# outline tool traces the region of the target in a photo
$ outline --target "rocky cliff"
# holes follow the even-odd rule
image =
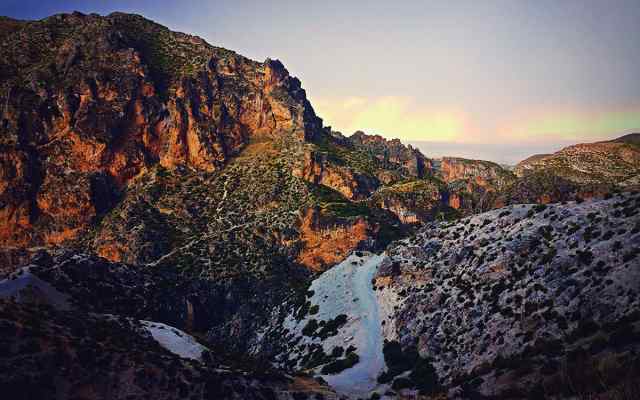
[[[422,178],[432,173],[432,168],[431,161],[422,154],[419,150],[415,149],[410,145],[406,146],[401,143],[399,139],[388,140],[378,135],[368,135],[361,131],[357,131],[348,138],[354,146],[367,152],[377,159],[388,169],[399,169],[406,175],[418,178]]]
[[[12,26],[0,41],[0,98],[2,105],[0,191],[3,206],[0,215],[0,239],[4,245],[18,247],[58,244],[77,237],[80,231],[110,210],[131,180],[156,165],[168,168],[184,167],[205,172],[219,170],[253,138],[291,133],[302,140],[311,138],[321,125],[307,100],[298,80],[290,76],[279,61],[254,62],[228,50],[211,46],[198,37],[174,32],[138,16],[115,13],[106,17],[77,14],[53,16],[40,21],[26,22],[3,20],[2,24]]]
[[[443,157],[440,162],[437,174],[443,181],[447,183],[460,180],[471,180],[478,185],[484,187],[491,186],[498,189],[505,186],[514,180],[513,174],[496,163],[482,160],[475,160],[453,157]]]

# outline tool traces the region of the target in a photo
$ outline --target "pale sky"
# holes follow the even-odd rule
[[[640,0],[434,1],[207,1],[60,1],[2,0],[0,14],[25,19],[38,19],[54,13],[76,10],[106,14],[115,10],[139,13],[173,29],[199,35],[214,45],[225,47],[262,62],[267,57],[281,59],[292,74],[300,78],[317,113],[327,124],[347,135],[358,129],[392,138],[398,137],[406,141],[433,142],[453,153],[468,149],[491,149],[489,157],[500,162],[512,162],[533,149],[549,151],[567,143],[601,140],[640,130]],[[421,147],[429,157],[429,150]]]

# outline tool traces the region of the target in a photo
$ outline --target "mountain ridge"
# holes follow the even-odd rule
[[[81,382],[102,373],[110,376],[101,387],[88,386],[98,399],[111,397],[106,387],[125,379],[119,368],[140,375],[149,368],[159,371],[152,379],[141,378],[121,393],[134,396],[152,384],[173,385],[158,396],[207,398],[209,388],[222,398],[291,398],[337,396],[318,375],[357,364],[357,357],[371,356],[372,347],[324,352],[323,337],[342,338],[357,316],[327,315],[308,288],[337,271],[353,272],[352,285],[366,295],[369,307],[384,285],[408,291],[413,283],[394,281],[398,274],[421,278],[422,272],[401,265],[365,263],[365,252],[420,253],[432,251],[422,242],[427,231],[456,236],[450,229],[477,217],[507,221],[502,213],[517,208],[516,203],[576,203],[548,206],[559,213],[593,219],[582,212],[584,199],[606,197],[592,207],[603,226],[616,219],[627,229],[619,234],[635,252],[637,199],[606,179],[578,181],[549,167],[518,175],[492,162],[449,157],[436,162],[408,144],[358,131],[349,137],[325,127],[308,100],[302,85],[278,60],[254,61],[190,35],[174,32],[141,16],[119,13],[106,15],[58,14],[39,21],[0,20],[0,104],[4,104],[0,129],[0,273],[0,315],[11,334],[1,344],[12,358],[0,358],[0,383],[18,391],[30,382],[58,388],[81,387]],[[397,303],[410,316],[394,317],[391,309],[380,309],[389,323],[379,329],[393,341],[396,326],[401,340],[386,350],[382,385],[392,391],[421,390],[434,380],[454,388],[442,366],[413,353],[414,310]],[[83,353],[83,360],[65,358],[71,370],[50,371],[56,382],[27,369],[10,370],[23,351],[34,366],[40,357],[30,334],[52,345],[53,353]],[[168,350],[149,333],[149,325],[208,347],[212,359],[188,361]],[[632,144],[615,142],[602,145],[598,160],[614,157],[620,149],[633,156]],[[124,364],[110,363],[108,348],[120,353],[130,345],[147,351],[120,359]],[[546,206],[528,204],[523,221],[537,221]],[[67,322],[62,334],[70,346],[56,345],[55,327]],[[468,254],[468,245],[450,242],[452,253]],[[235,358],[243,363],[221,374],[222,366]],[[283,323],[292,319],[305,324],[285,332]],[[193,387],[174,386],[175,371]],[[88,355],[80,331],[98,350]],[[376,272],[375,296],[369,292],[369,274]],[[406,368],[404,380],[396,384],[398,368]],[[109,342],[120,335],[131,336],[130,342]],[[572,235],[565,229],[558,233],[557,242]],[[509,227],[495,224],[495,238]],[[391,299],[376,300],[376,305],[393,306]],[[412,361],[394,360],[398,350]],[[609,235],[594,228],[583,235]],[[617,171],[600,164],[604,175]],[[26,337],[16,326],[29,325]],[[87,366],[90,377],[76,371]],[[92,354],[105,363],[93,364]],[[622,264],[635,265],[636,256]],[[367,272],[354,269],[366,264]]]

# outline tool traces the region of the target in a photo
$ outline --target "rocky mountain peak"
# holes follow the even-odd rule
[[[57,15],[38,21],[5,20],[0,46],[3,58],[0,62],[0,99],[3,105],[0,131],[0,171],[3,207],[0,217],[0,237],[8,246],[28,246],[59,243],[75,237],[81,229],[109,207],[111,197],[124,190],[131,179],[158,165],[169,168],[186,167],[207,172],[221,169],[255,137],[293,134],[302,141],[312,139],[323,124],[314,112],[298,79],[291,77],[280,61],[255,62],[228,50],[210,45],[200,38],[172,31],[140,16],[120,13],[103,16],[75,13]]]
[[[411,145],[406,146],[398,139],[386,139],[379,135],[369,135],[361,131],[357,131],[348,138],[354,146],[368,152],[386,165],[394,166],[417,178],[421,178],[432,173],[432,166],[431,161],[418,150],[413,148]]]

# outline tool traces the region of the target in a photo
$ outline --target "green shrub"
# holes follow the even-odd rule
[[[318,323],[315,319],[311,319],[305,326],[302,330],[303,335],[308,336],[313,336],[315,332],[318,327]]]
[[[419,357],[417,351],[414,349],[410,349],[403,351],[400,344],[396,341],[385,341],[383,349],[383,353],[388,370],[379,377],[378,381],[382,383],[387,383],[394,377],[405,371],[412,369]]]
[[[330,374],[335,374],[339,373],[344,370],[352,367],[359,362],[359,356],[355,353],[349,353],[345,358],[334,361],[326,365],[321,369],[321,373],[325,375]]]
[[[323,340],[338,333],[338,329],[346,323],[348,318],[346,314],[339,314],[336,318],[326,321],[326,322],[315,336],[319,337]]]
[[[400,390],[407,388],[413,387],[413,382],[408,378],[398,378],[393,381],[392,388],[397,391]]]
[[[441,389],[436,371],[430,361],[430,360],[419,357],[409,376],[421,394],[431,394]]]
[[[344,353],[344,348],[340,346],[335,346],[332,351],[331,356],[336,358],[341,357]]]

